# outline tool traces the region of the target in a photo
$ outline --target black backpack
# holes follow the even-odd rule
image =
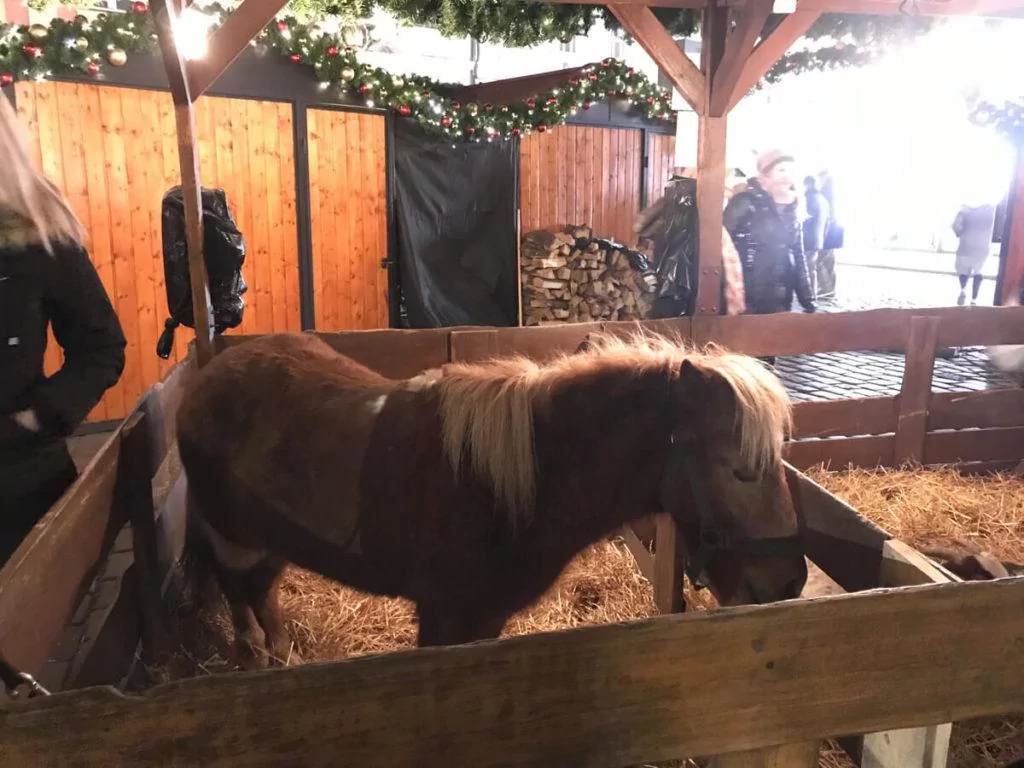
[[[241,324],[244,308],[243,294],[248,290],[241,273],[246,251],[244,238],[233,220],[223,190],[201,188],[204,235],[204,255],[208,276],[215,330],[217,334]],[[167,301],[170,316],[165,322],[165,329],[158,340],[157,355],[166,360],[173,348],[174,332],[178,325],[194,328],[194,321],[182,189],[176,185],[166,193],[162,202],[162,241]]]

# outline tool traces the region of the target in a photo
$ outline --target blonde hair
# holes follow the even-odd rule
[[[81,246],[84,239],[84,229],[59,190],[41,173],[32,164],[26,136],[15,111],[6,97],[0,96],[0,211],[13,214],[22,219],[34,230],[39,243],[51,254],[54,244],[62,241]]]
[[[607,334],[593,336],[587,354],[563,355],[543,365],[521,356],[481,362],[448,365],[439,383],[444,451],[457,476],[467,456],[474,475],[489,482],[499,502],[505,504],[512,527],[528,523],[532,517],[536,491],[536,472],[533,420],[535,407],[554,391],[595,370],[612,368],[633,373],[663,371],[666,379],[676,376],[683,360],[689,360],[695,367],[724,381],[735,393],[738,445],[742,461],[750,468],[760,471],[776,466],[781,459],[784,438],[792,429],[791,402],[779,378],[759,360],[712,346],[699,351],[683,341],[639,332],[624,338]]]

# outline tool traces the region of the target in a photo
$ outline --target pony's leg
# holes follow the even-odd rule
[[[236,664],[246,670],[261,668],[264,655],[257,648],[255,640],[256,623],[252,612],[248,604],[243,601],[237,601],[229,597],[229,601],[235,637],[235,644]]]
[[[291,638],[286,628],[279,602],[280,577],[283,571],[283,563],[269,561],[254,569],[246,576],[249,581],[249,604],[257,621],[264,633],[265,647],[270,656],[270,662],[280,664],[301,664],[302,660],[297,653],[293,651]]]
[[[508,614],[489,610],[478,612],[447,606],[417,605],[419,620],[418,647],[446,645],[455,645],[498,637],[507,622]]]

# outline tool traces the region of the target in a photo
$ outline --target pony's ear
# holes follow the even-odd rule
[[[695,395],[707,386],[707,375],[696,366],[688,359],[684,359],[680,367],[678,380],[680,389],[687,394]]]

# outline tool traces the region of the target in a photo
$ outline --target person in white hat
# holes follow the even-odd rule
[[[802,227],[797,214],[798,203],[793,176],[793,157],[781,150],[774,149],[761,154],[757,159],[758,178],[750,180],[746,189],[734,195],[725,208],[724,222],[739,254],[743,269],[746,310],[753,315],[790,311],[794,294],[805,312],[815,312],[816,307],[802,242]]]

